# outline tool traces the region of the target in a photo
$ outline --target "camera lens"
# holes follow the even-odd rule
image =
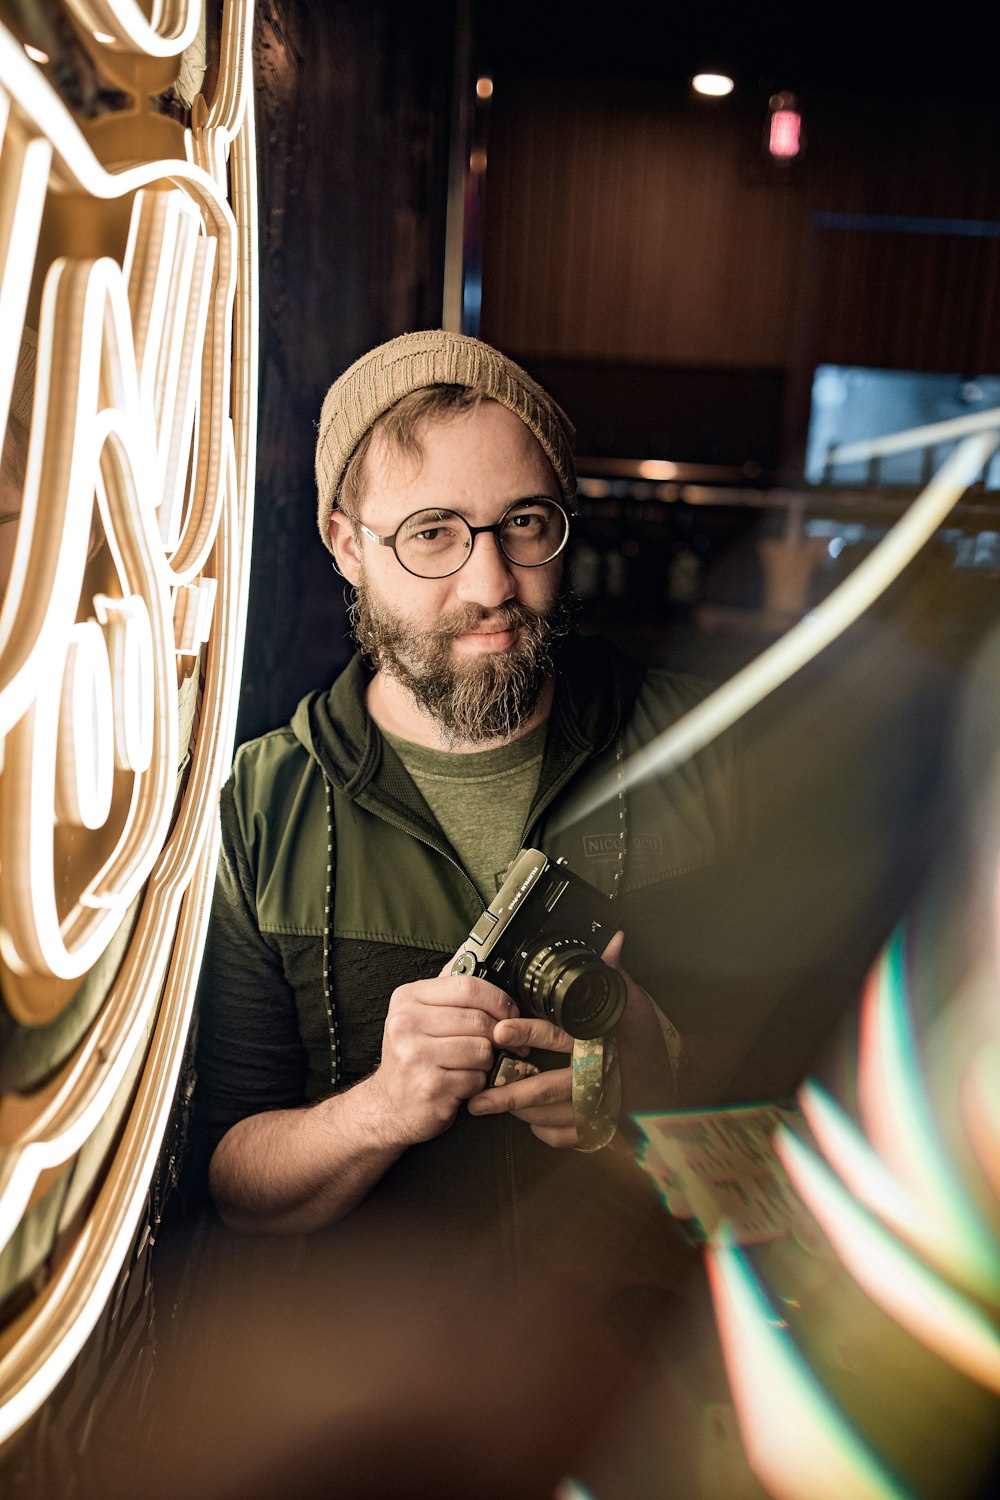
[[[603,1035],[615,1025],[624,1010],[627,996],[625,981],[619,973],[608,968],[587,944],[573,939],[560,939],[534,949],[522,951],[516,977],[518,981],[518,999],[525,1002],[532,1014],[552,1021],[575,1038],[586,1040]]]

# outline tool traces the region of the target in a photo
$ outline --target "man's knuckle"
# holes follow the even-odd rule
[[[407,1068],[414,1068],[418,1062],[422,1051],[419,1037],[413,1032],[406,1030],[398,1030],[394,1038],[394,1052],[400,1064]]]
[[[418,1071],[410,1081],[410,1088],[414,1099],[422,1105],[432,1104],[436,1100],[437,1094],[431,1078],[426,1072]]]

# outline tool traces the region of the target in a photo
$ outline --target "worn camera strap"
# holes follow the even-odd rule
[[[572,1101],[578,1138],[577,1151],[594,1153],[610,1144],[618,1128],[621,1104],[621,1086],[617,1044],[613,1032],[601,1038],[575,1041],[572,1056]],[[620,892],[625,867],[627,827],[622,743],[620,737],[615,741],[619,824],[617,861],[610,896],[613,901]]]
[[[578,1139],[576,1150],[583,1152],[595,1152],[607,1146],[615,1135],[618,1125],[621,1099],[620,1078],[617,1056],[617,1044],[612,1033],[602,1038],[587,1041],[575,1040],[572,1058],[572,1100]]]

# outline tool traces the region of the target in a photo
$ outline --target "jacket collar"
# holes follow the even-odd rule
[[[572,635],[559,643],[555,655],[556,688],[541,775],[537,810],[553,796],[580,764],[604,751],[630,717],[642,678],[642,668],[603,638]],[[360,655],[356,655],[327,692],[312,693],[301,701],[292,720],[293,730],[336,789],[353,798],[368,800],[367,793],[387,792],[397,802],[399,791],[398,762],[365,708],[365,693],[372,674]]]

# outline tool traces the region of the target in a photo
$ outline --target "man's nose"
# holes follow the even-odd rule
[[[481,533],[474,538],[470,555],[457,575],[457,593],[463,601],[476,603],[486,607],[496,607],[516,595],[516,580],[513,566],[501,551],[496,536],[488,533]]]

